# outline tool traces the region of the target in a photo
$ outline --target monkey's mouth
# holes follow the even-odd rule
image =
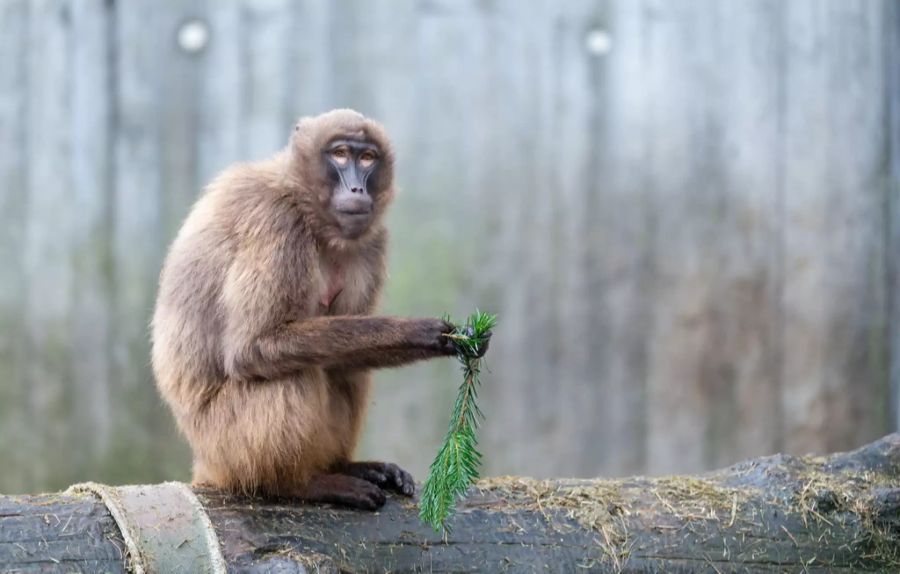
[[[372,221],[373,213],[371,209],[361,208],[345,209],[335,210],[336,221],[340,229],[343,236],[348,239],[355,239],[362,235],[368,228]]]
[[[351,209],[337,211],[340,216],[355,217],[360,217],[365,216],[367,217],[371,215],[372,211],[371,209],[359,209],[355,210]]]

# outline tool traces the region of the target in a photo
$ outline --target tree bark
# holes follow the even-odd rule
[[[379,513],[228,496],[208,490],[197,491],[217,534],[229,571],[240,572],[483,572],[859,572],[900,571],[900,435],[893,434],[853,452],[820,457],[771,456],[747,461],[704,475],[651,478],[538,480],[509,477],[483,480],[460,506],[447,535],[436,534],[419,522],[414,501],[393,496]],[[84,571],[127,572],[129,567],[121,534],[103,503],[90,495],[0,496],[0,572]]]

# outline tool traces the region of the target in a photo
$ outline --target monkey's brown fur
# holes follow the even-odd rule
[[[239,492],[302,497],[313,478],[332,472],[352,456],[366,408],[371,368],[393,366],[453,352],[440,335],[448,329],[441,320],[365,317],[374,311],[385,274],[385,249],[388,234],[381,219],[393,195],[393,150],[381,126],[351,110],[337,110],[298,122],[289,145],[267,161],[235,165],[217,177],[198,200],[171,247],[163,269],[153,325],[153,366],[159,388],[194,452],[194,482]],[[324,146],[337,137],[366,139],[380,148],[381,171],[372,195],[374,217],[370,227],[357,239],[345,239],[326,208],[332,190],[320,159]]]

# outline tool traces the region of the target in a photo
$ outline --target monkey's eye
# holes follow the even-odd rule
[[[359,156],[360,165],[367,168],[374,164],[377,158],[376,153],[369,151],[365,151]]]
[[[338,148],[330,152],[330,153],[335,162],[341,165],[346,165],[349,159],[349,153],[347,149],[343,148]]]

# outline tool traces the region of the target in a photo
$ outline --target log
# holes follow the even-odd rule
[[[725,469],[695,476],[539,480],[513,477],[483,479],[460,506],[447,534],[437,535],[418,521],[416,502],[392,496],[382,511],[371,513],[331,507],[237,497],[208,490],[195,490],[213,527],[229,572],[577,572],[900,572],[900,435],[893,434],[855,451],[822,457],[777,455],[745,461]],[[106,506],[91,494],[0,495],[0,571],[31,572],[84,571],[127,572],[132,567],[123,537]]]

